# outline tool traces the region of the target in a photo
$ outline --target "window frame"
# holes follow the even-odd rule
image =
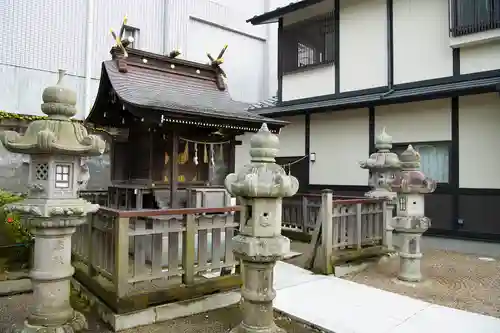
[[[284,26],[282,35],[279,41],[279,46],[283,52],[283,56],[281,62],[283,75],[310,69],[335,63],[335,25],[334,12],[332,11],[327,13]],[[306,40],[299,40],[298,32],[305,29],[312,29],[321,30],[323,42],[323,49],[316,49],[312,47],[310,41]],[[323,54],[325,59],[321,61],[315,59],[320,56],[313,55],[314,63],[307,64],[299,66],[299,43],[316,52],[319,50],[319,55]],[[297,49],[292,52],[285,52],[293,49]],[[290,58],[286,59],[285,57],[291,57],[293,59],[293,63]],[[328,47],[328,40],[331,44],[331,47]],[[331,34],[331,39],[326,38]]]
[[[490,30],[499,29],[500,27],[500,1],[496,0],[449,0],[449,28],[451,37],[459,37]],[[482,3],[486,2],[488,7],[486,21],[482,19],[486,17],[479,17],[478,12],[478,6]],[[459,18],[460,12],[465,13],[465,15],[474,15],[469,17],[473,23],[471,24],[465,24],[458,22],[464,18]],[[471,14],[471,8],[474,8],[474,13]]]
[[[448,151],[448,182],[437,182],[438,186],[451,186],[452,183],[455,176],[456,175],[452,174],[453,170],[452,145],[452,140],[449,141],[424,141],[404,143],[393,143],[392,152],[396,153],[399,157],[402,152],[407,149],[410,144],[414,147],[426,145],[431,146],[445,146]],[[428,176],[430,175],[425,175]]]

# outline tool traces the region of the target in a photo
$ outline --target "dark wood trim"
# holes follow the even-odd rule
[[[393,30],[394,26],[393,21],[393,0],[387,0],[386,4],[387,14],[386,12],[387,18],[387,62],[388,90],[392,89],[394,84],[394,53]]]
[[[495,243],[500,243],[500,237],[496,234],[492,234],[471,232],[458,230],[452,230],[438,229],[432,228],[424,233],[424,236],[430,236],[446,238],[465,240],[471,240],[488,242]]]
[[[453,68],[453,75],[454,77],[458,77],[461,75],[460,62],[460,48],[453,48],[452,50]]]
[[[260,15],[257,15],[251,18],[246,20],[247,23],[251,23],[253,25],[258,25],[262,24],[275,23],[277,18],[282,19],[284,15],[303,9],[315,4],[324,1],[322,0],[304,0],[302,1],[297,1],[281,7],[278,7],[272,11],[266,12]]]
[[[459,206],[459,169],[460,165],[459,160],[459,98],[454,96],[451,100],[451,135],[452,137],[450,153],[450,184],[452,191],[452,225],[454,229],[459,228],[460,211]]]
[[[311,152],[310,149],[310,114],[306,112],[305,117],[305,149],[304,149],[308,165],[305,178],[307,186],[308,184],[309,186],[310,178],[310,156],[309,156]]]
[[[308,188],[308,192],[319,192],[325,189],[331,189],[334,193],[337,192],[341,191],[354,192],[364,192],[362,193],[369,192],[370,188],[367,184],[366,186],[362,185],[341,185],[321,184],[309,184]]]
[[[368,126],[369,140],[369,153],[371,154],[375,152],[375,107],[370,107],[368,108],[369,112],[369,122]]]
[[[500,76],[500,72],[499,68],[494,70],[491,70],[479,72],[465,74],[461,74],[456,76],[449,76],[440,78],[424,80],[395,85],[395,89],[404,89],[419,88],[431,86],[436,85],[453,83],[479,79],[491,78]]]
[[[500,196],[500,189],[488,188],[460,188],[458,189],[457,190],[458,194],[462,196],[467,195],[476,196],[474,195],[489,196]]]
[[[401,84],[396,84],[392,87],[396,90],[428,87],[430,86],[460,82],[463,82],[471,80],[491,78],[496,77],[500,77],[500,69],[492,70],[474,73],[464,74],[457,76],[450,76],[441,78],[424,80]],[[280,105],[286,106],[299,104],[332,100],[349,97],[354,97],[372,94],[381,94],[389,92],[387,86],[378,87],[338,93],[339,94],[333,94],[310,97],[282,102]],[[396,103],[391,101],[390,104],[394,104]]]
[[[284,30],[283,17],[279,18],[278,29],[278,52],[277,58],[278,56],[277,62],[278,60],[277,66],[278,84],[278,88],[277,94],[278,104],[281,104],[283,100],[283,48],[282,44],[283,40],[283,32]]]
[[[334,45],[334,50],[335,54],[334,57],[335,69],[334,73],[335,77],[334,80],[335,90],[335,94],[341,93],[340,92],[340,51],[339,47],[340,33],[340,0],[334,0],[334,34],[335,38]]]
[[[299,104],[304,103],[325,101],[333,99],[350,97],[354,97],[362,95],[375,94],[382,94],[388,91],[386,86],[382,86],[380,87],[370,88],[352,91],[341,92],[337,94],[324,95],[318,96],[299,99],[294,100],[284,101],[280,105],[284,106]]]
[[[113,208],[107,207],[100,207],[98,213],[108,216],[124,218],[145,217],[152,217],[172,215],[179,215],[202,214],[220,214],[230,212],[236,212],[241,210],[241,206],[229,206],[231,207],[209,208],[179,208],[157,209],[147,209],[125,210],[121,210]]]

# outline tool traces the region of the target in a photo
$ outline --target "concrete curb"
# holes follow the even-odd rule
[[[10,280],[0,281],[0,297],[13,295],[31,292],[32,290],[32,284],[30,279],[19,279],[17,280]]]

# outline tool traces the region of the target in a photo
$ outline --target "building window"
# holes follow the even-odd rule
[[[57,166],[56,164],[55,183],[55,187],[58,188],[69,188],[70,186],[70,165],[62,165],[58,164]]]
[[[439,183],[449,183],[450,157],[450,142],[439,142],[437,143],[419,143],[413,144],[414,149],[421,155],[421,171],[428,177]],[[394,147],[393,151],[399,155],[409,146],[399,144]]]
[[[450,32],[453,37],[461,36],[484,31],[500,28],[500,0],[450,0]]]
[[[125,25],[124,28],[123,39],[130,37],[133,37],[133,42],[128,46],[129,48],[138,49],[139,45],[140,29],[133,27],[134,26]]]
[[[291,72],[297,69],[322,64],[333,63],[334,59],[334,27],[333,12],[328,15],[314,18],[289,25],[285,27],[280,41],[283,57],[282,61],[284,73]]]

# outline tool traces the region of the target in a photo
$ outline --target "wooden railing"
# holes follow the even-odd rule
[[[333,251],[347,249],[356,249],[361,250],[364,246],[382,245],[384,232],[385,200],[364,198],[362,199],[349,199],[333,200],[331,217],[326,214],[326,219],[331,219],[332,223],[324,223],[325,231],[328,224],[331,227],[331,243],[329,236],[327,239]]]
[[[282,230],[289,234],[294,235],[294,234],[300,236],[300,234],[307,235],[312,234],[318,220],[321,204],[321,194],[297,194],[292,197],[283,198],[282,205]]]
[[[78,227],[73,237],[72,253],[76,279],[102,299],[117,313],[137,310],[155,304],[198,297],[218,291],[231,289],[239,286],[238,263],[233,256],[231,240],[239,223],[234,221],[234,213],[241,208],[237,207],[211,208],[122,211],[108,208],[102,208],[94,214],[90,215],[88,223]]]
[[[331,192],[324,192],[321,196],[321,201],[318,216],[318,222],[312,234],[310,248],[306,264],[307,268],[314,269],[326,274],[331,274],[336,263],[347,262],[375,255],[385,250],[385,226],[387,215],[386,201],[382,199],[356,198],[344,199],[334,199]]]
[[[320,215],[321,199],[321,193],[299,193],[291,197],[283,198],[282,209],[282,232],[292,239],[309,242],[315,228],[318,223]],[[363,197],[358,197],[340,196],[334,195],[333,200],[352,199],[366,199]]]

